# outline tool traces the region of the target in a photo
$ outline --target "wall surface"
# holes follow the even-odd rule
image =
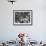
[[[46,0],[17,0],[13,5],[9,2],[6,0],[0,0],[0,40],[15,40],[15,38],[16,38],[18,33],[21,32],[25,32],[31,35],[31,37],[34,41],[35,40],[39,41],[44,40],[42,41],[46,40]],[[14,26],[13,23],[13,10],[33,10],[33,25],[31,26]]]

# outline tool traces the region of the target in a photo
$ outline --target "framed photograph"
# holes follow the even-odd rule
[[[13,10],[13,24],[16,25],[30,25],[28,24],[32,25],[32,10]]]

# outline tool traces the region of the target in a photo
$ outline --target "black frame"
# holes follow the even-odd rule
[[[33,23],[33,11],[32,10],[13,10],[13,25],[32,25]],[[19,12],[19,11],[24,12],[28,11],[32,14],[30,15],[31,17],[31,23],[29,24],[23,24],[19,23],[21,24],[16,24],[14,20],[15,20],[15,16],[14,18],[15,14],[16,11]]]

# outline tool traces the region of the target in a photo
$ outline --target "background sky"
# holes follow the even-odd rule
[[[7,1],[9,0],[0,0],[0,41],[5,40],[5,41],[8,40],[15,40],[19,32],[23,32],[27,33],[31,35],[31,37],[30,35],[31,39],[39,41],[43,40],[44,42],[46,39],[46,0],[16,0],[16,1],[13,5],[9,2]],[[32,10],[33,12],[33,23],[31,27],[31,25],[29,26],[20,26],[22,25],[19,26],[13,25],[13,10]]]

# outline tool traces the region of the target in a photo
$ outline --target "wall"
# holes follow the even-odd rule
[[[21,32],[25,32],[30,34],[32,39],[35,40],[40,41],[41,40],[45,41],[43,40],[46,40],[46,1],[44,0],[17,0],[13,5],[9,2],[6,0],[0,0],[0,40],[12,40],[10,39],[15,40],[15,38],[16,38],[18,33]],[[33,25],[31,26],[14,26],[13,23],[13,10],[33,10]]]

